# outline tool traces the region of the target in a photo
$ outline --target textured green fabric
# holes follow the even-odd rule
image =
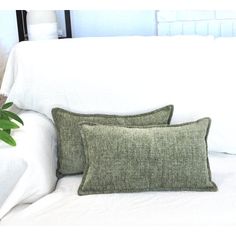
[[[217,191],[217,187],[211,180],[211,175],[208,161],[207,148],[207,138],[210,122],[210,118],[205,118],[194,122],[178,125],[140,128],[142,127],[133,128],[113,126],[97,125],[83,125],[81,131],[86,159],[86,164],[83,179],[78,191],[79,195],[120,192],[159,191]]]
[[[113,115],[91,114],[82,114],[74,113],[64,110],[60,108],[54,108],[52,111],[52,115],[57,129],[58,135],[58,163],[57,176],[61,177],[65,175],[75,174],[79,174],[83,172],[85,160],[81,136],[80,131],[81,127],[80,122],[92,122],[107,125],[137,126],[148,125],[169,124],[173,113],[173,107],[174,106],[170,105],[150,112],[137,115],[123,116]]]

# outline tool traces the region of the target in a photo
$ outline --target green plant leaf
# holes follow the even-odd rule
[[[8,144],[12,146],[16,146],[16,142],[15,141],[9,134],[4,131],[1,131],[0,129],[0,140],[1,140]]]
[[[15,129],[20,127],[15,123],[11,121],[5,120],[0,120],[0,128],[5,129]]]
[[[10,135],[11,131],[12,130],[8,129],[6,130],[2,130],[4,131]]]
[[[2,107],[2,109],[7,109],[13,105],[13,102],[7,102],[9,103],[5,103]]]
[[[8,111],[2,111],[1,113],[8,117],[9,117],[17,121],[23,125],[24,125],[24,122],[23,121],[19,116],[12,112]]]
[[[16,143],[14,139],[11,135],[11,129],[14,129],[19,128],[19,123],[23,125],[24,125],[24,123],[22,119],[16,114],[10,111],[7,111],[7,109],[11,107],[14,104],[11,102],[7,102],[9,103],[5,103],[1,108],[0,106],[0,142],[1,140],[4,142],[12,146],[16,146]]]
[[[0,119],[6,120],[10,120],[10,117],[9,119],[8,115],[4,114],[4,110],[0,109]]]

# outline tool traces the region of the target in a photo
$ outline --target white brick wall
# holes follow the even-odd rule
[[[191,11],[185,10],[187,11],[164,11],[156,11],[156,15],[157,23],[156,21],[158,35],[212,35],[216,37],[225,37],[236,36],[236,11],[199,11],[195,10]]]

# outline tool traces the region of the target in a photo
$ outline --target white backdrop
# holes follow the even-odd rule
[[[8,57],[8,55],[11,49],[18,41],[17,25],[16,18],[16,12],[12,10],[13,11],[0,11],[0,85],[2,79],[5,68],[6,61]]]

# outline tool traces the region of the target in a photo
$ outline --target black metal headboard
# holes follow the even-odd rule
[[[23,41],[28,40],[27,27],[26,19],[27,11],[23,10],[16,10],[17,25],[18,29],[18,33],[19,41]],[[66,10],[64,11],[65,21],[66,34],[65,38],[72,38],[71,21],[70,14],[70,10]]]

